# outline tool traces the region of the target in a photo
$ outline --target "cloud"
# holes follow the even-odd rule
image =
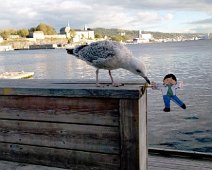
[[[132,0],[134,1],[128,0],[109,0],[101,1],[101,3],[100,2],[99,0],[81,0],[81,2],[93,4],[101,4],[100,7],[101,6],[109,5],[112,6],[120,6],[126,9],[135,10],[179,10],[183,11],[187,10],[194,11],[198,11],[211,12],[212,6],[211,0],[157,0]]]
[[[162,0],[158,1],[154,0],[133,0],[135,1],[128,0],[104,0],[100,2],[99,0],[38,0],[34,1],[24,0],[0,0],[1,7],[0,16],[0,28],[8,27],[23,28],[28,28],[36,26],[41,22],[43,22],[53,26],[58,30],[62,27],[66,25],[69,20],[71,26],[75,28],[82,28],[84,24],[92,28],[98,27],[132,29],[152,29],[157,30],[162,25],[169,23],[178,22],[175,20],[176,14],[180,11],[187,11],[188,13],[192,11],[197,11],[208,14],[208,17],[211,13],[212,5],[211,0]],[[197,22],[207,22],[203,17],[202,21],[195,21],[191,20],[189,25],[199,24]]]
[[[196,32],[205,33],[211,33],[212,31],[212,18],[208,18],[200,20],[199,20],[188,23],[188,25],[192,25],[193,26],[192,30]]]
[[[191,22],[188,24],[201,24],[208,25],[212,25],[212,18],[206,18],[208,19],[204,19],[196,21]]]
[[[174,18],[173,14],[169,13],[164,16],[164,20],[168,21],[173,19]]]
[[[212,28],[212,25],[208,26],[203,26],[205,25],[201,26],[197,26],[192,29],[191,30],[196,33],[211,33],[212,31],[211,32]]]
[[[35,10],[34,12],[31,8],[23,8],[25,9],[21,9],[17,10],[17,15],[18,13],[19,17],[23,17],[22,16],[26,17],[30,19],[34,19],[33,18],[38,16],[38,14]]]

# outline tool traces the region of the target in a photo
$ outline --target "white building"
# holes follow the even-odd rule
[[[2,37],[0,35],[0,43],[4,41]]]
[[[148,40],[154,39],[153,38],[152,34],[139,34],[139,38],[141,39]]]
[[[138,38],[133,39],[133,42],[136,43],[147,43],[151,41],[152,39],[153,41],[153,35],[148,33],[143,33],[140,31],[139,30]]]
[[[33,31],[32,38],[39,39],[45,39],[45,35],[44,35],[43,31],[35,31],[34,33]]]
[[[82,40],[88,39],[93,40],[95,38],[94,31],[92,30],[78,30],[74,32],[76,32],[75,38],[74,36],[73,40],[74,42],[78,42]]]
[[[76,29],[71,29],[69,25],[69,22],[67,26],[60,29],[60,34],[65,34],[67,38],[70,38],[71,37],[70,32],[72,30],[75,32],[75,36],[73,38],[73,42],[78,42],[82,40],[93,40],[95,37],[94,31],[88,28],[87,29],[87,25],[86,27],[85,25],[83,30]]]

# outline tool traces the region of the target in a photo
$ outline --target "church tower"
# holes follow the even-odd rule
[[[67,26],[65,28],[66,37],[69,38],[70,38],[70,31],[71,29],[69,25],[69,21],[68,20]]]

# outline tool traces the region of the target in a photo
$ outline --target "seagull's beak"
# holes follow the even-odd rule
[[[148,84],[151,84],[149,79],[146,77],[144,77],[144,78]]]

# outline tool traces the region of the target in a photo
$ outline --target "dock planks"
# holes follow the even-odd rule
[[[156,155],[151,155],[151,153],[148,157],[148,170],[211,170],[212,168],[212,161],[210,160],[201,160],[185,158],[173,157],[168,157]],[[39,170],[68,170],[63,168],[49,167],[40,165],[36,165],[32,164],[21,163],[6,161],[1,160],[0,163],[0,169],[5,169],[5,170],[9,169],[18,170],[24,170],[28,169]]]
[[[64,80],[32,80],[2,80],[0,84],[0,159],[10,161],[49,166],[79,170],[135,170],[140,169],[144,170],[147,168],[146,125],[146,89],[144,84],[129,84],[119,87],[108,86],[106,83],[104,87],[96,87],[95,83]],[[142,161],[141,165],[138,161]]]
[[[148,170],[211,170],[212,168],[212,161],[210,160],[200,160],[184,158],[174,157],[169,157],[161,156],[149,155],[148,161]]]
[[[63,170],[61,168],[81,170],[144,170],[180,170],[212,170],[211,156],[199,153],[195,160],[192,153],[187,153],[182,156],[182,152],[168,151],[158,150],[147,157],[146,124],[146,92],[145,88],[142,84],[128,83],[121,87],[115,87],[107,86],[99,88],[92,82],[83,82],[71,80],[2,80],[0,84],[0,160],[0,169],[6,169],[23,170],[27,169],[42,170]],[[153,148],[148,150],[152,152]],[[200,157],[205,159],[199,160]]]

